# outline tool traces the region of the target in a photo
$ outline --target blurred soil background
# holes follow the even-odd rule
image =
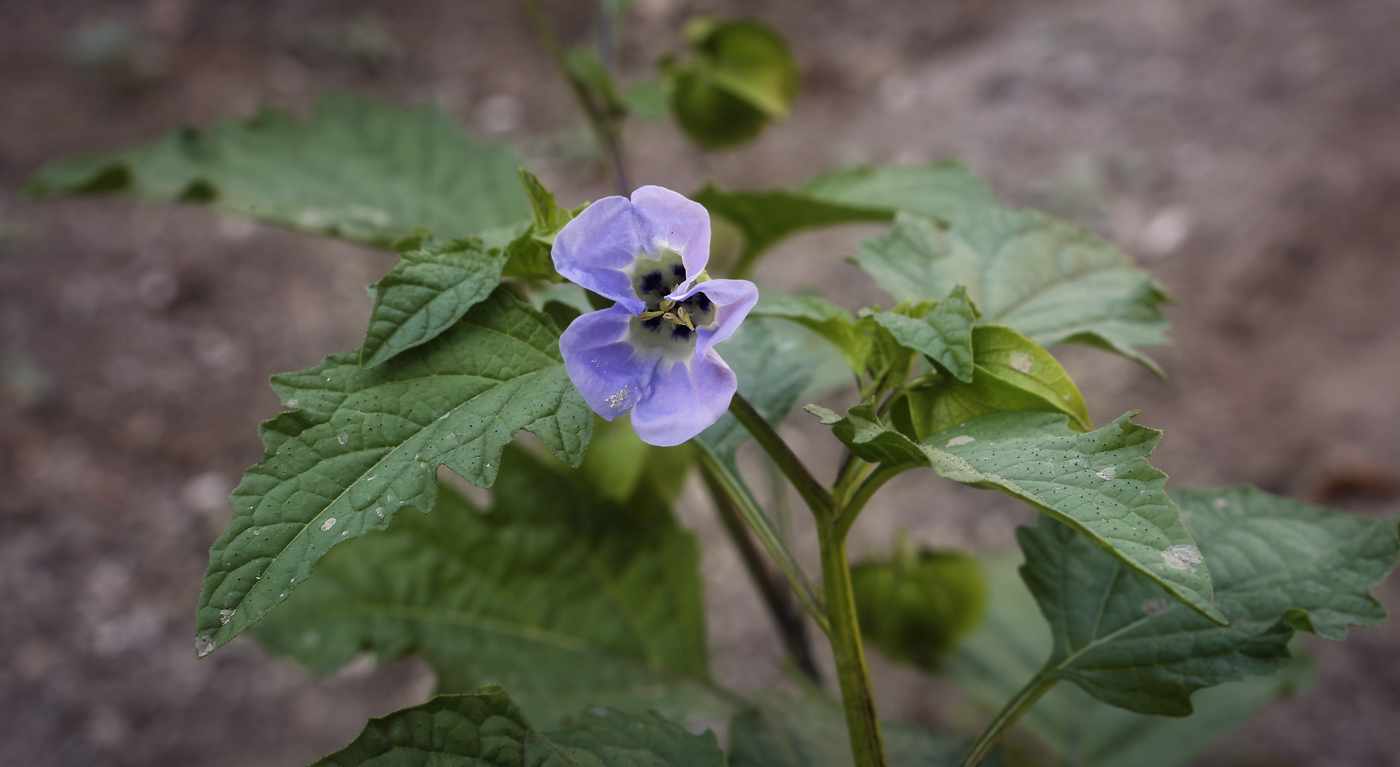
[[[347,88],[401,103],[436,102],[476,136],[511,143],[567,205],[609,194],[578,117],[513,1],[417,2],[0,0],[0,751],[0,763],[66,765],[300,765],[346,744],[369,717],[426,699],[434,681],[422,663],[358,664],[319,681],[245,638],[197,663],[191,618],[210,545],[231,513],[226,493],[261,453],[255,425],[279,410],[265,379],[359,343],[370,306],[363,289],[393,264],[389,254],[257,225],[192,206],[149,207],[110,197],[28,204],[17,197],[19,183],[49,159],[146,142],[180,124],[202,125],[270,103],[300,110],[324,88]],[[710,178],[727,187],[783,187],[839,165],[963,158],[1008,200],[1067,216],[1126,248],[1175,295],[1173,345],[1155,352],[1167,379],[1092,349],[1061,350],[1099,422],[1141,408],[1139,422],[1167,430],[1154,462],[1186,488],[1238,483],[1374,515],[1400,509],[1400,6],[1395,0],[820,0],[637,0],[620,50],[624,79],[644,77],[692,12],[755,16],[783,32],[803,65],[804,89],[793,117],[741,150],[710,156],[690,147],[667,122],[631,125],[632,180],[691,191]],[[1318,682],[1202,755],[1200,765],[1393,765],[1400,751],[1400,624],[1392,623],[1333,646],[1313,640]],[[898,527],[929,546],[1006,548],[1030,514],[1003,497],[904,476],[875,501],[853,533],[854,556],[886,552]],[[715,676],[742,690],[778,681],[779,644],[728,543],[698,500],[680,510],[704,541]],[[874,229],[797,237],[770,256],[757,275],[770,288],[820,287],[851,308],[882,297],[859,271],[840,260]],[[937,682],[874,660],[883,713],[936,725],[967,720]],[[799,413],[788,427],[813,465],[832,470],[836,444]],[[588,32],[586,3],[546,4],[566,37]],[[1379,591],[1393,611],[1400,603],[1393,581]]]

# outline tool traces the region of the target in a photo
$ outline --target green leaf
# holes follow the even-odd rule
[[[862,167],[837,170],[812,179],[799,190],[801,195],[827,203],[886,212],[891,217],[900,210],[916,213],[945,222],[960,222],[975,219],[982,210],[1000,207],[995,193],[958,161],[946,160],[938,163],[906,166]],[[947,294],[951,286],[936,295]]]
[[[800,697],[769,693],[758,696],[752,709],[736,714],[730,726],[729,767],[849,767],[853,764],[848,731],[843,711],[838,703],[814,694]],[[919,765],[934,767],[956,765],[967,744],[963,741],[945,736],[913,724],[885,721],[882,726],[889,764],[901,767]]]
[[[581,460],[591,432],[592,414],[564,372],[554,323],[500,287],[444,333],[372,370],[361,368],[359,349],[332,356],[310,370],[273,377],[273,385],[287,407],[296,409],[264,423],[260,432],[267,450],[263,461],[249,469],[231,496],[236,510],[228,528],[213,545],[198,608],[196,649],[201,656],[222,645],[275,608],[308,575],[316,561],[337,543],[386,526],[401,506],[432,509],[436,492],[436,469],[442,464],[479,486],[489,487],[497,476],[500,452],[522,428],[536,434],[549,451],[574,466]]]
[[[1305,684],[1310,667],[1296,659],[1284,672],[1266,677],[1253,677],[1198,691],[1192,697],[1196,712],[1188,718],[1141,715],[1099,702],[1071,685],[1056,685],[1018,722],[1047,746],[1058,762],[1090,767],[1178,767],[1209,744],[1246,721],[1266,705]],[[938,669],[974,701],[994,712],[1039,670],[1053,647],[1049,629],[1017,571],[1024,559],[1018,554],[979,558],[988,593],[988,610],[981,624]]]
[[[972,383],[974,362],[973,343],[973,324],[977,321],[978,311],[969,300],[964,286],[958,285],[929,312],[917,318],[897,312],[880,312],[872,315],[875,321],[889,332],[900,345],[929,357],[953,374],[956,379]]]
[[[909,431],[921,440],[979,415],[1005,411],[1038,411],[1061,412],[1071,417],[1070,426],[1079,432],[1093,430],[1087,408],[1077,387],[1052,355],[1029,339],[1004,326],[978,325],[971,333],[977,363],[970,384],[940,376],[930,382],[912,386],[897,407],[901,419],[907,418]]]
[[[659,80],[644,80],[626,88],[620,95],[621,102],[629,112],[645,119],[660,120],[666,118],[670,96],[664,83]]]
[[[706,18],[693,18],[687,24],[684,35],[696,54],[693,61],[684,65],[668,65],[668,76],[671,81],[671,108],[680,127],[696,144],[708,149],[728,148],[746,142],[758,134],[770,120],[785,117],[800,85],[800,75],[792,55],[779,35],[763,25],[749,21],[722,21]]]
[[[272,652],[289,655],[321,675],[335,670],[366,650],[385,660],[408,654],[421,654],[436,671],[441,692],[462,692],[489,683],[508,683],[522,706],[538,722],[556,722],[586,705],[601,704],[639,712],[653,707],[682,718],[727,710],[708,685],[702,588],[698,572],[698,549],[692,535],[680,529],[665,506],[634,510],[600,495],[580,473],[560,469],[514,446],[507,453],[490,510],[477,510],[459,494],[445,487],[432,514],[401,514],[384,532],[348,543],[322,560],[315,575],[255,630]]]
[[[959,163],[946,161],[927,165],[844,169],[821,175],[794,191],[723,191],[710,184],[692,196],[713,214],[722,216],[738,227],[744,238],[744,248],[731,276],[745,277],[759,256],[774,244],[795,233],[809,229],[847,224],[892,222],[898,210],[918,212],[944,221],[963,220],[980,207],[997,207],[997,199],[990,189]]]
[[[711,214],[722,216],[738,228],[744,239],[743,249],[733,270],[735,275],[742,277],[751,269],[758,256],[782,239],[803,230],[854,223],[879,223],[892,221],[895,213],[891,210],[855,207],[823,201],[797,192],[781,191],[723,191],[709,183],[691,198],[704,205]]]
[[[654,767],[724,767],[724,755],[711,731],[697,736],[655,714],[633,715],[602,708],[587,710],[573,726],[545,733],[535,728],[502,687],[490,686],[471,694],[437,696],[426,703],[371,720],[349,746],[316,762],[312,767],[422,767],[426,765],[478,765],[496,767],[628,767],[639,764]]]
[[[255,118],[227,120],[206,130],[181,129],[148,145],[127,151],[58,161],[40,170],[25,186],[26,195],[40,197],[117,191],[151,202],[191,201],[209,203],[224,210],[274,224],[384,246],[420,227],[450,238],[502,227],[528,216],[524,198],[516,191],[515,171],[521,161],[508,149],[472,142],[443,114],[431,106],[402,111],[351,94],[329,93],[315,103],[305,123],[276,109],[264,109]]]
[[[1084,230],[1037,212],[978,207],[957,218],[951,227],[919,214],[900,213],[892,230],[861,244],[860,265],[896,300],[920,301],[945,295],[957,285],[964,285],[982,313],[982,322],[1007,325],[1047,348],[1066,342],[1093,345],[1125,356],[1160,372],[1136,347],[1164,344],[1167,322],[1159,306],[1168,300],[1151,276],[1136,267],[1126,255]]]
[[[860,329],[855,318],[846,310],[817,295],[802,295],[764,299],[751,311],[751,316],[789,320],[809,329],[833,345],[857,373],[864,372],[870,352],[871,341],[869,336]]]
[[[1154,583],[1137,575],[1064,526],[1043,517],[1038,527],[1017,530],[1027,561],[1021,572],[1051,626],[1055,647],[1042,673],[1048,678],[1070,680],[1101,701],[1138,712],[1182,716],[1192,713],[1191,694],[1195,689],[1279,670],[1290,657],[1286,644],[1297,628],[1337,641],[1344,640],[1348,625],[1375,626],[1387,618],[1386,610],[1368,592],[1391,570],[1400,554],[1397,519],[1369,519],[1275,497],[1249,487],[1176,494],[1200,547],[1199,554],[1178,561],[1186,565],[1201,556],[1215,574],[1216,603],[1229,622],[1218,627],[1181,608]]]
[[[375,367],[404,351],[427,342],[457,323],[468,310],[486,298],[499,284],[506,257],[499,249],[486,250],[479,238],[469,237],[440,245],[426,244],[401,254],[400,261],[375,285],[375,301],[360,358],[363,367]]]
[[[718,350],[725,361],[735,373],[738,381],[738,392],[767,420],[775,425],[783,420],[811,381],[816,364],[808,347],[799,335],[782,323],[764,322],[758,318],[747,320]],[[727,413],[696,438],[707,445],[725,462],[732,465],[739,447],[750,435],[731,414]]]
[[[862,636],[892,659],[910,662],[927,669],[936,668],[942,658],[951,651],[962,637],[977,627],[985,607],[985,588],[978,563],[969,556],[952,552],[928,550],[915,551],[907,536],[900,533],[892,558],[886,561],[867,561],[852,567],[852,579]]]
[[[1065,415],[1035,412],[1003,412],[978,417],[917,443],[881,424],[871,403],[850,408],[846,417],[810,404],[806,409],[819,417],[856,455],[870,462],[932,467],[941,476],[971,486],[1002,491],[1064,522],[1131,568],[1158,583],[1197,612],[1223,624],[1226,618],[1212,605],[1211,578],[1177,508],[1162,488],[1167,476],[1147,463],[1162,432],[1132,424],[1132,412],[1093,432],[1078,434],[1069,429]]]

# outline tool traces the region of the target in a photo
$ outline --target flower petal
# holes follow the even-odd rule
[[[641,244],[649,253],[656,254],[663,247],[680,254],[686,270],[686,284],[695,279],[708,263],[710,244],[710,217],[704,206],[688,199],[679,193],[657,186],[644,186],[634,191],[631,198],[636,211]]]
[[[647,396],[660,354],[638,354],[636,349],[626,341],[633,315],[621,304],[576,318],[562,334],[559,342],[568,375],[591,408],[605,419],[610,420],[625,412]]]
[[[637,298],[629,271],[633,266],[644,245],[633,203],[626,198],[615,196],[599,200],[591,204],[557,234],[551,252],[556,270],[567,279],[627,307],[635,316],[645,309],[645,303]]]
[[[755,284],[746,280],[724,279],[715,279],[695,285],[680,295],[667,296],[678,301],[684,301],[699,293],[704,293],[715,306],[715,321],[713,325],[697,329],[697,354],[701,354],[714,345],[726,340],[737,328],[758,300],[759,294]]]
[[[651,380],[651,393],[635,405],[631,417],[631,425],[645,443],[660,446],[673,446],[687,441],[717,421],[726,411],[737,388],[736,376],[715,351],[709,350],[687,362],[676,363],[667,368],[658,368]]]

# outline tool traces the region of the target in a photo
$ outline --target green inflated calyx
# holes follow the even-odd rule
[[[721,149],[739,145],[755,137],[770,120],[785,117],[800,87],[800,76],[795,62],[786,44],[778,34],[765,26],[749,21],[723,21],[707,18],[694,18],[687,23],[684,36],[693,49],[694,59],[683,64],[668,62],[662,65],[671,82],[671,105],[679,125],[692,140],[706,149]]]
[[[978,624],[985,607],[985,588],[980,570],[974,559],[958,553],[916,549],[906,534],[900,532],[891,560],[866,562],[853,568],[852,576],[862,634],[891,658],[932,670]]]

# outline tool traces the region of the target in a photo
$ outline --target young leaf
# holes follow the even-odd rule
[[[899,213],[893,229],[860,245],[860,264],[895,300],[926,300],[945,295],[957,285],[964,285],[982,312],[984,322],[1009,326],[1046,348],[1065,342],[1093,345],[1121,354],[1159,372],[1155,365],[1135,349],[1164,343],[1167,322],[1159,306],[1168,300],[1151,276],[1136,267],[1126,255],[1084,230],[1037,212],[978,206],[947,226],[927,217],[910,213]]]
[[[1214,571],[1217,605],[1230,622],[1218,627],[1179,607],[1158,585],[1138,576],[1063,525],[1043,517],[1038,527],[1017,530],[1027,560],[1021,574],[1051,625],[1055,648],[1041,674],[1048,678],[1069,680],[1103,702],[1143,713],[1183,716],[1192,713],[1191,692],[1200,688],[1279,670],[1290,658],[1287,645],[1295,630],[1306,630],[1336,641],[1345,640],[1347,625],[1377,626],[1388,614],[1369,592],[1393,567],[1400,552],[1396,518],[1368,519],[1268,495],[1252,488],[1234,488],[1211,492],[1177,492],[1205,562]]]
[[[897,423],[907,424],[907,431],[921,440],[973,417],[995,412],[1028,410],[1066,413],[1071,418],[1070,426],[1078,431],[1090,431],[1093,427],[1081,394],[1054,356],[1029,339],[1004,326],[978,325],[971,333],[976,360],[972,379],[968,384],[942,376],[929,383],[913,386],[896,406]]]
[[[470,308],[486,298],[499,285],[506,256],[498,249],[486,250],[479,238],[471,236],[444,244],[425,244],[401,254],[400,261],[375,285],[375,300],[360,357],[362,367],[375,367],[399,353],[427,342],[455,324]]]
[[[819,417],[857,455],[870,462],[932,467],[941,476],[968,485],[1005,492],[1067,524],[1132,569],[1157,582],[1192,609],[1220,623],[1226,620],[1212,603],[1211,577],[1173,502],[1162,488],[1167,476],[1147,463],[1162,432],[1132,424],[1130,412],[1098,430],[1081,435],[1069,429],[1065,415],[1036,412],[1003,412],[978,417],[917,443],[881,424],[871,403],[851,408],[846,417],[810,404],[806,409]]]
[[[840,704],[815,694],[798,697],[770,693],[759,696],[752,709],[737,714],[730,724],[729,767],[851,767],[853,763],[845,718]],[[901,766],[952,767],[966,748],[967,743],[909,723],[883,722],[882,727],[889,764]]]
[[[573,210],[558,208],[555,198],[539,181],[534,175],[520,167],[519,177],[530,200],[534,218],[533,223],[512,235],[504,249],[508,258],[503,270],[504,276],[560,282],[564,279],[555,270],[551,254],[551,248],[554,238],[563,227],[587,206],[586,204]]]
[[[575,725],[546,733],[536,729],[502,687],[490,685],[472,694],[440,695],[425,703],[370,720],[357,738],[347,747],[316,762],[312,767],[421,767],[425,765],[469,764],[490,767],[519,767],[523,764],[556,767],[627,767],[643,764],[653,767],[724,767],[724,755],[711,731],[698,736],[655,714],[633,715],[601,708],[584,711]]]
[[[725,710],[707,686],[707,658],[698,553],[693,536],[679,528],[666,507],[649,498],[648,508],[629,508],[602,497],[577,473],[560,471],[522,449],[509,448],[490,510],[478,510],[451,488],[443,488],[432,514],[402,514],[382,533],[349,543],[324,558],[313,577],[255,630],[271,651],[289,655],[318,673],[330,673],[368,649],[384,660],[411,653],[422,655],[437,672],[440,692],[464,692],[488,683],[509,683],[516,698],[537,722],[555,722],[586,705],[603,704],[640,712],[653,707],[681,717]]]
[[[1031,732],[1050,750],[1055,762],[1095,767],[1177,767],[1190,761],[1202,748],[1244,723],[1267,704],[1294,691],[1306,682],[1310,667],[1297,659],[1284,672],[1266,677],[1253,677],[1197,691],[1192,698],[1196,713],[1184,718],[1137,714],[1095,700],[1072,685],[1055,685],[1018,723]],[[992,712],[1017,693],[1027,679],[1034,676],[1052,650],[1050,632],[1017,570],[1024,560],[1017,554],[978,558],[987,587],[988,610],[981,624],[937,670],[980,705]]]
[[[311,370],[274,377],[272,384],[288,407],[297,408],[263,424],[264,460],[250,469],[232,495],[236,510],[227,530],[214,544],[198,607],[196,651],[202,656],[222,645],[275,608],[309,574],[316,560],[337,543],[384,527],[403,505],[431,510],[436,492],[436,469],[443,464],[475,484],[488,488],[496,478],[501,450],[523,429],[533,432],[552,453],[574,466],[580,462],[591,432],[592,414],[566,375],[558,348],[558,331],[547,317],[499,288],[447,331],[370,371],[359,366],[360,350],[333,355]]]
[[[472,142],[443,114],[431,106],[402,111],[350,94],[329,93],[315,103],[305,123],[270,107],[251,119],[227,120],[206,130],[182,129],[146,146],[122,152],[62,160],[45,167],[25,184],[26,195],[38,197],[118,191],[151,202],[191,201],[209,203],[230,212],[279,225],[384,246],[420,227],[449,238],[505,226],[529,215],[525,200],[516,189],[515,171],[521,162],[509,149]]]
[[[846,310],[817,295],[785,296],[772,299],[761,299],[752,311],[751,316],[785,319],[806,327],[832,344],[858,374],[864,372],[870,352],[871,338],[860,329],[855,318]]]
[[[872,315],[876,322],[888,331],[900,345],[931,358],[948,370],[960,381],[972,383],[974,362],[973,325],[979,316],[976,308],[969,300],[964,286],[958,285],[929,312],[920,317],[913,317],[897,312],[880,312]]]

